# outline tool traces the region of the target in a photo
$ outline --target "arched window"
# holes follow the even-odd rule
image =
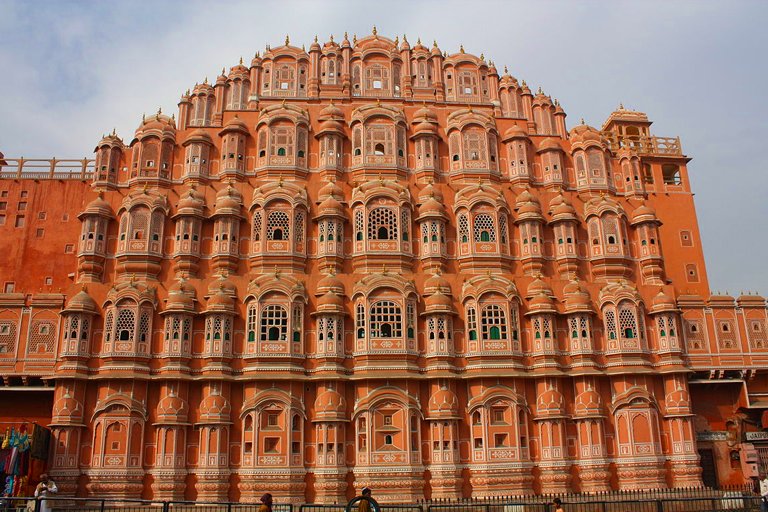
[[[267,220],[267,240],[289,240],[290,221],[288,213],[281,210],[269,212]]]
[[[474,216],[473,223],[473,236],[475,242],[496,242],[496,236],[495,221],[492,215],[483,213],[481,213]]]
[[[397,240],[398,236],[398,230],[397,215],[394,208],[382,207],[378,207],[369,211],[368,216],[368,240]]]
[[[388,300],[380,300],[372,304],[370,309],[369,324],[371,336],[375,338],[398,338],[402,337],[402,311],[400,306],[395,302]]]
[[[288,319],[288,314],[286,309],[282,305],[270,304],[262,308],[261,318],[260,335],[261,341],[287,341]]]
[[[507,328],[508,324],[506,318],[506,314],[504,310],[501,306],[494,304],[484,305],[481,311],[481,330],[483,340],[507,340]]]

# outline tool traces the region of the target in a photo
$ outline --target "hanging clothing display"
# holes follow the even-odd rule
[[[26,423],[7,426],[4,433],[0,429],[0,491],[3,497],[29,496],[39,481],[39,476],[45,472],[49,455],[51,432],[46,428],[34,423],[31,435]]]

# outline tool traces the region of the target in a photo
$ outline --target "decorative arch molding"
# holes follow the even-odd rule
[[[363,412],[374,410],[380,405],[384,403],[395,403],[407,410],[417,412],[419,417],[423,419],[422,407],[419,399],[401,388],[393,386],[383,386],[370,392],[364,397],[356,401],[352,416],[353,421]]]
[[[645,403],[644,407],[652,408],[657,411],[659,411],[659,406],[655,399],[645,388],[638,386],[633,386],[616,396],[609,407],[612,414],[614,414],[623,408],[629,407],[641,403]]]
[[[254,300],[261,301],[268,294],[274,293],[286,296],[292,301],[297,301],[306,304],[307,300],[307,293],[304,283],[289,274],[283,274],[279,272],[272,273],[274,274],[263,275],[251,280],[248,285],[244,301]]]
[[[448,115],[447,120],[446,131],[449,135],[454,130],[462,131],[466,128],[473,125],[485,130],[490,133],[498,134],[495,121],[492,116],[481,111],[476,111],[470,107],[468,108],[455,110]]]
[[[148,417],[145,404],[122,392],[118,392],[111,395],[98,401],[91,417],[91,422],[104,415],[110,414],[110,409],[115,406],[125,409],[127,413],[119,416],[124,417],[138,417],[145,421],[149,418]]]
[[[256,126],[257,131],[263,125],[270,126],[276,122],[282,120],[288,121],[292,123],[296,126],[303,126],[309,129],[309,115],[307,111],[295,105],[283,102],[284,103],[267,106],[260,111],[259,117]]]
[[[242,419],[249,413],[253,411],[257,411],[274,406],[274,404],[280,404],[287,410],[294,412],[298,412],[304,420],[308,420],[302,399],[277,388],[271,388],[260,391],[253,396],[245,400],[241,409],[240,418]]]
[[[373,104],[364,105],[355,109],[352,113],[349,125],[351,127],[358,123],[365,124],[372,119],[377,118],[384,118],[389,120],[398,125],[406,126],[406,119],[402,110],[396,107],[377,102]]]
[[[478,395],[470,399],[467,405],[466,410],[471,414],[479,408],[489,406],[499,400],[509,400],[530,414],[528,403],[524,396],[520,394],[515,390],[507,386],[500,385],[496,385],[485,389]]]
[[[353,189],[350,205],[353,209],[356,205],[367,205],[373,200],[377,198],[386,198],[391,200],[399,206],[411,208],[412,198],[408,188],[393,180],[379,179],[364,182]]]
[[[490,274],[483,276],[475,276],[465,281],[462,289],[461,302],[464,303],[470,300],[481,300],[485,295],[492,294],[497,294],[502,296],[511,302],[517,301],[518,305],[521,301],[519,293],[513,281],[500,276]]]
[[[309,209],[306,188],[301,186],[298,183],[280,180],[276,181],[271,181],[260,186],[254,189],[250,210],[258,207],[265,208],[271,203],[278,201],[285,201],[293,208],[302,207],[307,210]]]
[[[400,274],[379,273],[368,275],[356,283],[353,289],[352,298],[354,300],[361,296],[367,299],[376,291],[382,289],[392,289],[405,298],[417,298],[418,296],[415,284],[412,280],[406,280]]]
[[[481,204],[488,204],[502,212],[509,214],[510,210],[502,191],[489,187],[484,186],[481,181],[476,185],[470,185],[462,188],[456,194],[454,205],[454,212],[458,212],[461,209],[471,210]]]

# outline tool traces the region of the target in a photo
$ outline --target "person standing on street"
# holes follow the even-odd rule
[[[41,501],[40,502],[39,512],[51,512],[52,506],[51,502],[45,498],[50,497],[58,492],[56,484],[49,478],[47,474],[41,474],[40,477],[41,480],[35,488],[34,497]]]

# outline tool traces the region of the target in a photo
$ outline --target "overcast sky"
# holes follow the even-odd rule
[[[309,46],[317,33],[324,42],[331,33],[340,41],[344,32],[368,35],[374,23],[385,37],[406,34],[413,45],[419,36],[426,45],[436,39],[441,48],[455,53],[462,43],[468,53],[483,54],[501,70],[507,64],[512,75],[560,100],[568,115],[569,128],[583,119],[597,128],[618,104],[646,112],[654,123],[652,132],[661,136],[681,136],[684,152],[694,160],[688,165],[699,218],[711,288],[738,294],[742,289],[768,293],[766,221],[768,217],[768,172],[766,168],[768,55],[768,2],[762,1],[510,1],[315,1],[223,2],[203,1],[0,1],[0,149],[7,157],[50,158],[80,158],[91,153],[102,134],[114,128],[128,143],[144,112],[176,112],[180,93],[243,58],[247,61],[267,44],[280,45],[289,33],[292,44]]]

